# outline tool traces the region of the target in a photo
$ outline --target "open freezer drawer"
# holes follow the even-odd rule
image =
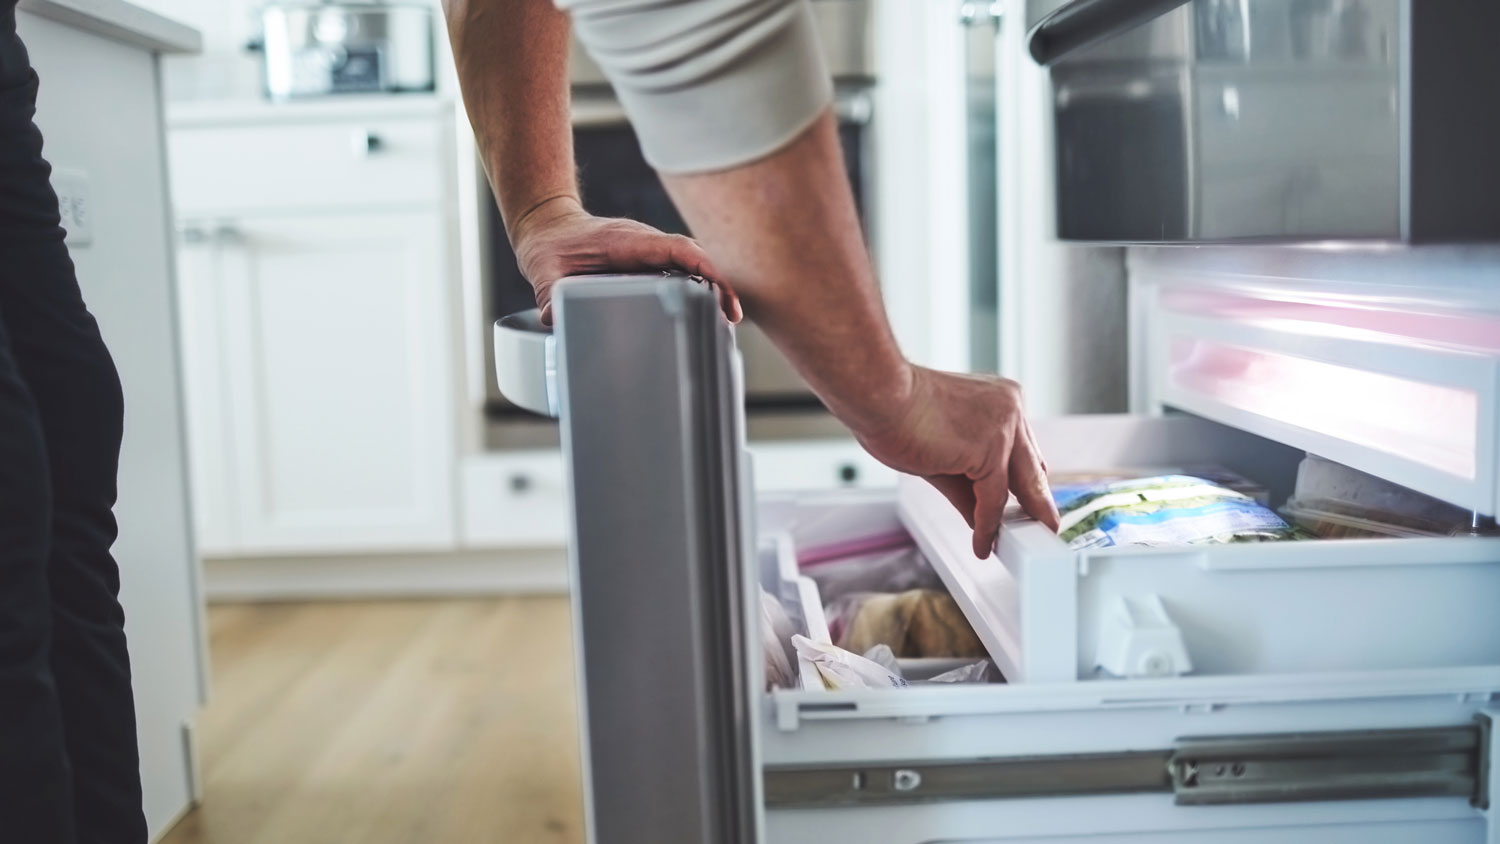
[[[1500,694],[1500,664],[1285,670],[1275,660],[1217,674],[1149,679],[1081,679],[1083,635],[1036,657],[1026,624],[1043,622],[1033,605],[1006,607],[979,589],[970,599],[1013,623],[1015,684],[834,693],[813,689],[765,691],[757,617],[767,570],[796,547],[758,554],[752,468],[744,448],[735,347],[709,291],[670,279],[634,279],[560,286],[554,372],[536,390],[539,409],[561,413],[572,490],[572,559],[589,837],[594,844],[655,844],[662,841],[778,844],[1075,841],[1343,842],[1496,842],[1486,810],[1495,782],[1487,714]],[[1038,431],[1044,439],[1069,435],[1075,465],[1117,464],[1125,446],[1139,464],[1154,450],[1170,461],[1219,462],[1284,491],[1295,451],[1198,420],[1139,420],[1066,420]],[[912,485],[905,501],[847,497],[781,499],[758,516],[767,527],[803,507],[850,508],[849,529],[905,523],[935,558],[965,532],[944,509],[925,513]],[[1035,525],[1010,524],[996,561],[948,562],[949,573],[1020,572],[1017,595],[1042,571],[1054,588],[1070,577],[1075,632],[1090,594],[1075,560],[1043,569],[1052,551]],[[1487,552],[1445,540],[1400,542],[1400,547],[1450,557],[1436,565],[1489,570]],[[1189,556],[1159,563],[1207,577],[1239,577]],[[1482,642],[1475,653],[1489,654],[1494,628],[1465,616]],[[1370,546],[1374,566],[1418,564]],[[520,325],[517,340],[536,345],[546,332]],[[1262,562],[1248,573],[1275,577],[1276,565]],[[1449,641],[1413,627],[1417,642]],[[1089,560],[1090,571],[1105,571],[1118,561]],[[1298,564],[1318,561],[1315,551],[1296,551]],[[1249,614],[1256,636],[1266,616]],[[1206,666],[1215,652],[1197,645]],[[1102,426],[1073,437],[1074,426]]]
[[[1015,677],[1011,683],[850,692],[827,692],[814,682],[768,694],[759,741],[765,774],[765,840],[776,844],[974,842],[1224,842],[1487,842],[1492,739],[1487,718],[1500,694],[1500,664],[1375,670],[1334,670],[1142,679],[1068,678],[1055,683]],[[998,560],[973,561],[963,522],[913,511],[912,488],[882,500],[877,493],[822,493],[761,499],[759,521],[777,550],[761,558],[764,582],[786,578],[787,562],[801,548],[881,534],[904,521],[955,592],[954,569],[931,540],[939,530],[978,569],[1009,572]],[[1192,443],[1195,429],[1204,437],[1243,436],[1197,420],[1093,419],[1046,422],[1037,433],[1085,425],[1099,449],[1110,429],[1139,448],[1150,441]],[[1071,562],[1036,560],[1080,577]],[[816,592],[786,591],[793,601],[816,601]],[[799,606],[798,618],[814,618],[820,607]],[[1241,441],[1247,456],[1259,448],[1252,441]]]

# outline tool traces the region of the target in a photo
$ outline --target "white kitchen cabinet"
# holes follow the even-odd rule
[[[444,282],[445,240],[441,214],[380,213],[227,219],[184,225],[182,330],[186,354],[198,521],[206,553],[221,555],[446,549],[454,546],[452,377]]]

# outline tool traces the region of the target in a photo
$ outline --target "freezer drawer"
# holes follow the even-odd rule
[[[1042,682],[1026,675],[1001,684],[830,693],[814,680],[768,694],[759,745],[765,780],[764,840],[773,844],[973,842],[1109,841],[1310,842],[1488,842],[1487,799],[1490,738],[1484,715],[1500,694],[1500,668],[1492,662],[1470,667],[1417,667],[1137,679]],[[951,557],[931,540],[939,524],[951,529],[953,549],[971,558],[964,524],[949,524],[944,510],[917,511],[912,487],[896,498],[870,492],[763,497],[759,511],[762,584],[794,582],[787,564],[802,547],[835,544],[909,527],[956,593]],[[1200,420],[1074,419],[1039,426],[1044,449],[1071,427],[1090,434],[1076,445],[1080,461],[1098,459],[1124,444],[1189,457],[1200,436],[1220,454],[1265,460],[1271,470],[1288,458],[1248,439],[1231,449],[1224,430]],[[781,590],[803,619],[815,619],[820,610],[806,587]],[[1083,581],[1075,560],[1035,560]],[[1191,577],[1223,577],[1223,570],[1193,564]],[[1009,573],[1014,567],[990,558],[975,567]],[[1356,578],[1361,565],[1328,566]],[[1442,633],[1414,627],[1407,634],[1417,639]],[[1079,587],[1070,598],[1084,607],[1088,590]],[[1489,630],[1475,634],[1493,645],[1500,637]],[[1265,565],[1252,574],[1292,570]],[[1026,525],[1013,521],[1007,531],[1018,534]],[[1200,646],[1205,665],[1216,655]]]
[[[1283,542],[1165,548],[1117,547],[1072,551],[1040,524],[1017,518],[1007,522],[994,557],[978,561],[969,549],[969,529],[947,502],[924,482],[906,477],[900,485],[900,515],[956,597],[1006,676],[1013,682],[1064,681],[1094,677],[1103,667],[1120,676],[1193,674],[1218,675],[1373,670],[1441,666],[1500,665],[1500,614],[1493,610],[1500,592],[1500,539],[1471,537]],[[1054,472],[1130,466],[1191,466],[1214,462],[1269,486],[1275,503],[1285,499],[1289,474],[1301,453],[1249,434],[1194,418],[1076,417],[1041,421],[1033,428]]]
[[[1494,753],[1487,719],[1500,695],[1495,622],[1476,610],[1477,595],[1493,596],[1494,543],[1476,540],[1309,543],[1276,547],[1070,554],[1038,525],[1010,521],[992,560],[969,559],[966,526],[914,481],[894,497],[859,491],[769,499],[755,510],[753,464],[745,448],[734,345],[710,291],[674,280],[600,280],[560,286],[554,391],[564,434],[572,508],[572,566],[589,838],[599,844],[671,841],[916,844],[993,841],[1359,841],[1489,842]],[[765,691],[759,615],[764,588],[796,607],[805,630],[812,631],[818,602],[787,566],[802,546],[897,530],[911,531],[1014,682],[833,693],[799,677],[795,687]],[[1036,430],[1054,468],[1215,462],[1260,481],[1284,498],[1300,451],[1199,419],[1079,418],[1045,423]],[[1196,672],[1186,676],[1109,679],[1092,674],[1088,617],[1111,591],[1156,594],[1166,611],[1196,622],[1176,605],[1176,590],[1200,590],[1214,618],[1181,627]],[[1297,628],[1316,604],[1334,624],[1301,629],[1304,655],[1284,646],[1276,608]],[[1220,615],[1235,622],[1226,634],[1211,624]]]

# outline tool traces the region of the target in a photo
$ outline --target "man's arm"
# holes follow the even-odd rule
[[[564,0],[578,17],[582,37],[611,79],[665,184],[706,251],[685,237],[648,246],[651,231],[608,229],[576,209],[576,199],[546,202],[523,220],[508,224],[522,265],[544,302],[547,279],[591,269],[579,256],[599,256],[597,270],[626,270],[667,265],[680,266],[741,290],[753,315],[826,403],[876,457],[896,469],[928,478],[974,527],[974,551],[982,558],[993,546],[1010,490],[1033,516],[1055,527],[1058,515],[1046,487],[1045,470],[1023,415],[1018,385],[999,379],[937,372],[909,365],[894,342],[862,238],[828,100],[830,93],[807,6],[798,0]],[[509,187],[503,168],[529,170],[529,154],[553,156],[569,130],[565,119],[546,121],[545,132],[501,131],[506,121],[536,124],[532,111],[566,103],[566,39],[551,41],[556,54],[525,59],[512,45],[524,39],[556,38],[517,23],[522,9],[555,26],[531,6],[550,0],[448,0],[455,53],[473,53],[458,62],[467,103],[483,145],[497,191],[518,190],[543,200],[547,191]],[[657,264],[636,260],[649,252]]]
[[[893,468],[928,479],[950,500],[974,528],[974,552],[984,558],[994,545],[1009,492],[1014,492],[1028,513],[1056,528],[1058,516],[1046,482],[1044,465],[1023,414],[1019,385],[1003,379],[938,372],[908,364],[892,335],[864,243],[831,112],[825,111],[804,134],[771,156],[727,170],[695,175],[662,175],[665,183],[697,238],[741,296],[748,315],[762,327],[824,401],[875,457]]]
[[[520,269],[534,287],[544,321],[550,320],[550,290],[559,278],[577,274],[675,268],[712,279],[718,276],[710,260],[692,239],[664,233],[634,221],[592,217],[581,207],[572,140],[568,63],[571,29],[568,17],[549,0],[444,0],[443,5],[466,109]],[[737,322],[742,314],[730,288],[719,285],[725,315]]]
[[[547,0],[446,0],[443,4],[465,103],[484,164],[509,234],[546,204],[580,207],[570,121],[568,63],[571,29],[568,17]]]

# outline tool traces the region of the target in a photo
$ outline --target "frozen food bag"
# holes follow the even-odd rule
[[[1061,515],[1059,537],[1073,549],[1129,545],[1159,546],[1288,540],[1302,538],[1302,534],[1270,509],[1245,493],[1194,476],[1174,474],[1131,479],[1053,484],[1052,491]]]
[[[807,659],[814,665],[828,690],[835,691],[870,689],[903,688],[909,685],[906,680],[878,663],[834,645],[815,642],[799,634],[791,638],[798,654]]]
[[[887,645],[898,658],[959,657],[984,657],[987,652],[953,598],[947,592],[933,589],[915,589],[895,594],[878,593],[849,595],[829,604],[827,610],[831,638],[843,647],[859,654],[881,644]]]

